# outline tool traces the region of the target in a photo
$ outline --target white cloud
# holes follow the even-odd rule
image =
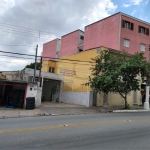
[[[1,0],[0,5],[0,15],[4,14],[7,10],[12,8],[15,4],[15,1],[13,0]]]
[[[123,4],[123,7],[130,7],[132,5],[128,4]]]
[[[34,61],[29,60],[25,60],[21,59],[20,60],[11,58],[12,57],[3,57],[5,56],[2,57],[1,55],[0,59],[1,57],[0,64],[0,69],[1,71],[5,71],[14,70],[12,71],[17,70],[22,70],[24,67]]]
[[[41,31],[45,31],[52,32],[57,34],[50,34],[51,38],[45,39],[40,38],[40,39],[28,36],[24,36],[3,32],[1,32],[2,28],[0,24],[1,29],[0,29],[1,39],[0,44],[17,45],[32,45],[34,46],[39,45],[38,54],[39,56],[41,53],[43,44],[55,38],[73,31],[78,29],[82,29],[90,23],[97,21],[114,13],[117,7],[112,0],[55,0],[0,0],[1,2],[0,7],[2,7],[2,11],[0,13],[1,22],[27,28],[37,29]],[[27,47],[5,47],[0,45],[0,50],[5,51],[17,52],[21,53],[25,53],[33,55],[35,54],[35,48]],[[11,63],[3,63],[3,65],[0,65],[0,70],[6,69],[11,70],[22,69],[26,64],[26,62],[22,60],[17,62],[14,60],[10,59]],[[32,63],[30,61],[28,64]]]
[[[131,13],[132,17],[136,12],[136,10],[135,10]]]
[[[90,9],[89,13],[84,16],[83,19],[88,19],[88,23],[91,23],[97,21],[110,15],[116,10],[117,6],[118,5],[114,5],[114,4],[111,0],[107,0],[103,1],[105,0],[100,0],[98,4],[93,7],[91,8],[93,9]]]
[[[129,7],[133,5],[140,5],[143,0],[128,0],[126,4],[125,2],[123,5],[123,7]]]
[[[138,5],[143,1],[141,0],[130,0],[130,4],[131,3],[134,5]]]

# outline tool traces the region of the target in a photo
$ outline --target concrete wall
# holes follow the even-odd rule
[[[103,106],[103,99],[104,93],[100,92],[102,93],[97,93],[97,101],[96,106]]]
[[[0,79],[6,79],[6,75],[5,75],[1,73],[0,74]]]
[[[61,57],[70,55],[75,54],[77,53],[78,43],[79,35],[79,31],[81,30],[77,30],[73,32],[66,35],[62,36],[61,41],[60,56]]]
[[[56,58],[60,58],[60,51],[61,41],[62,40],[58,39],[57,40],[56,53]],[[57,61],[57,60],[56,59],[56,61]]]
[[[133,18],[132,18],[122,15],[121,18],[122,19],[130,22],[134,24],[134,29],[133,31],[129,29],[125,28],[122,27],[121,30],[121,39],[120,48],[121,50],[125,50],[129,52],[130,54],[134,54],[136,52],[141,52],[140,49],[140,44],[143,43],[141,44],[146,44],[146,50],[144,54],[148,59],[149,52],[148,48],[150,43],[150,35],[147,35],[139,33],[138,29],[139,27],[139,25],[145,27],[145,28],[149,28],[149,33],[150,31],[150,25],[148,25],[140,21],[136,20]],[[130,47],[124,47],[124,38],[130,40]]]
[[[37,89],[37,93],[36,104],[35,102],[36,107],[40,107],[41,105],[42,92],[42,88],[38,86]]]
[[[41,98],[40,93],[38,93],[38,86],[37,84],[30,83],[27,85],[26,98],[29,97],[35,97],[35,106],[38,107],[41,105]],[[37,92],[38,94],[37,96]]]
[[[65,78],[61,75],[53,73],[45,72],[42,71],[41,73],[41,77],[44,78],[50,79],[59,80],[63,81],[64,79]],[[33,76],[34,74],[34,69],[26,68],[25,70],[25,74],[24,79],[30,77],[28,76]],[[36,70],[36,77],[39,77],[39,70]],[[49,67],[47,64],[47,71]]]
[[[92,24],[85,27],[84,42],[84,50],[86,50],[97,47],[104,46],[114,49],[118,50],[119,48],[119,38],[120,18],[120,13],[117,14],[104,19]]]
[[[124,106],[125,103],[123,98],[121,97],[119,93],[115,92],[117,93],[113,92],[115,93],[108,93],[108,106]],[[135,91],[137,92],[132,91],[128,94],[127,99],[127,101],[130,106],[133,106],[133,104],[137,104],[140,105],[141,103],[141,98],[140,91]],[[104,93],[100,92],[102,93],[98,93],[97,96],[97,106],[104,106]]]
[[[11,81],[15,80],[13,81],[22,81],[23,79],[23,77],[24,71],[2,71],[2,74],[5,75],[7,80]]]
[[[87,107],[92,106],[92,92],[64,92],[63,90],[61,97],[61,102],[67,103],[80,105],[87,106]]]
[[[84,32],[83,31],[79,31],[79,35],[78,42],[79,45],[83,45],[84,41],[84,39],[81,39],[80,36],[83,36],[84,38]]]

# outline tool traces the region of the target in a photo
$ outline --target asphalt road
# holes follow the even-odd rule
[[[33,150],[45,150],[43,149],[52,150],[68,149],[71,150],[132,150],[150,150],[150,112],[143,112],[141,113],[109,113],[105,114],[77,115],[52,116],[44,117],[34,117],[18,118],[0,119],[0,150],[18,150],[22,149]]]

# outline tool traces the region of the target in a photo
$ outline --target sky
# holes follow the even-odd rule
[[[84,31],[84,26],[92,23],[102,19],[118,12],[122,12],[150,23],[150,16],[149,18],[150,10],[150,0],[0,0],[0,51],[28,54],[35,55],[36,44],[38,47],[38,54],[40,57],[43,48],[43,44],[52,40],[52,39],[59,38],[64,35],[75,30],[80,29]],[[11,54],[12,57],[8,57],[8,53],[0,53],[0,71],[8,71],[21,70],[28,64],[34,61],[34,57],[15,55]],[[16,57],[23,57],[25,58],[15,58]],[[29,58],[31,59],[24,59]]]

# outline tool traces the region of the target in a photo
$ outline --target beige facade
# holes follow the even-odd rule
[[[124,100],[119,93],[115,92],[113,93],[108,93],[107,97],[106,95],[105,97],[104,93],[98,93],[97,96],[97,101],[96,105],[99,106],[106,106],[104,105],[112,107],[115,106],[124,106],[125,102]],[[141,103],[141,92],[139,91],[132,91],[128,94],[127,98],[128,104],[131,106],[135,105],[133,104],[137,105],[141,105],[142,101]]]

